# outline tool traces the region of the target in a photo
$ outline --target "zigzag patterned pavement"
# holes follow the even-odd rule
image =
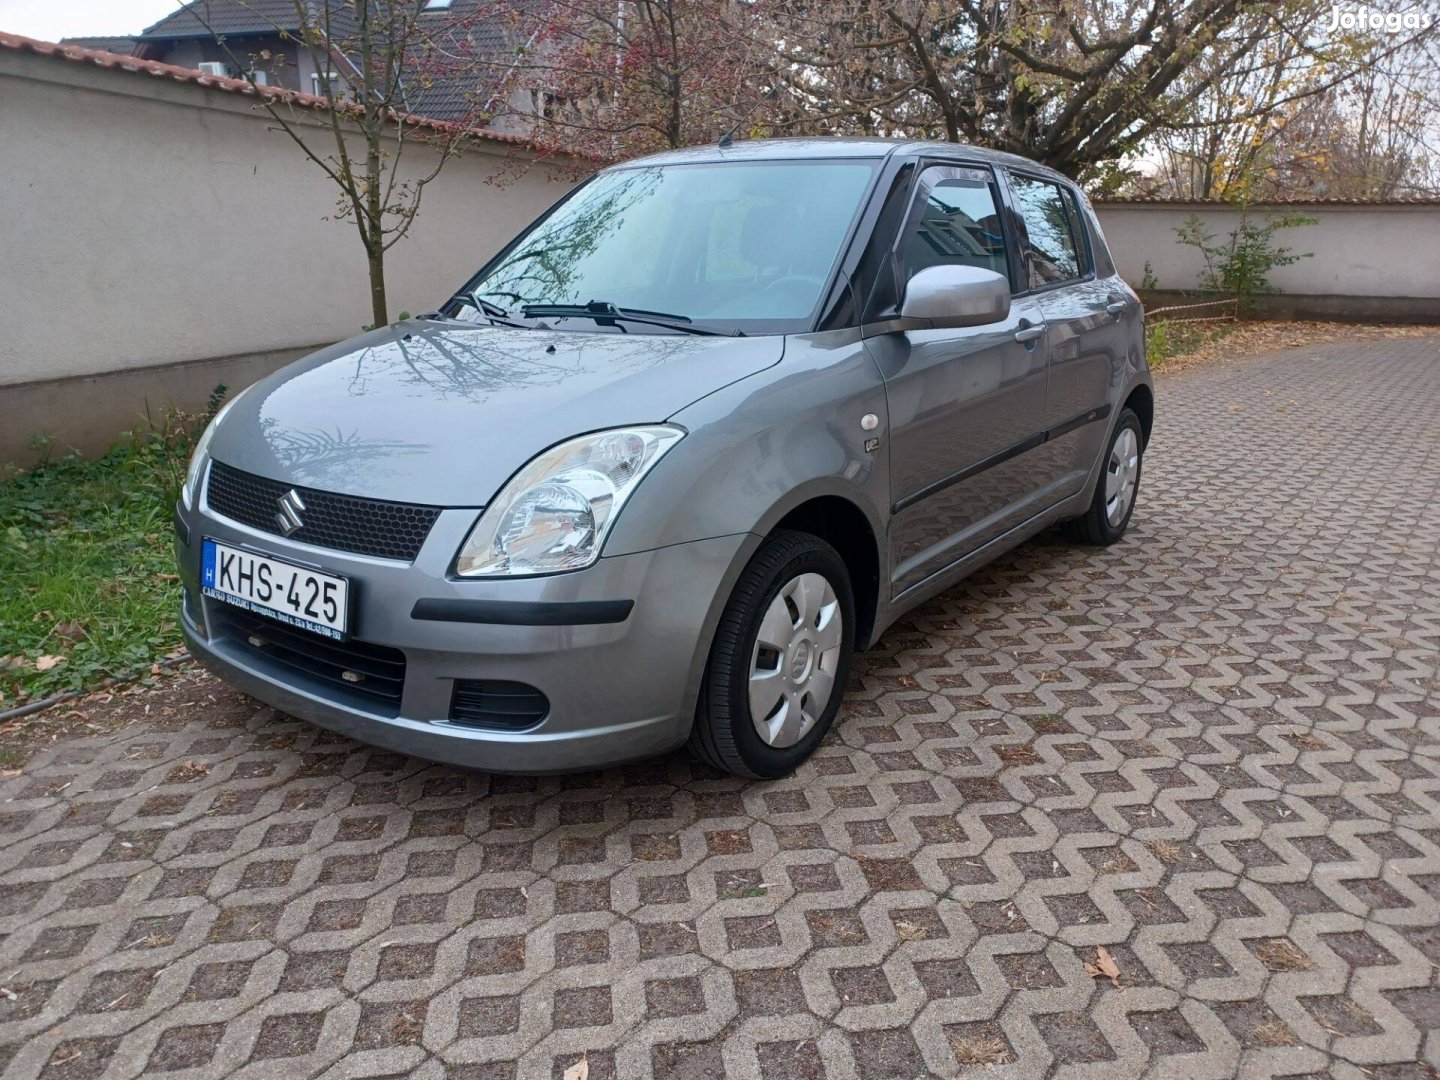
[[[1163,377],[1157,426],[1131,536],[1109,551],[1075,549],[1043,536],[908,618],[859,662],[837,730],[798,776],[767,785],[716,776],[681,755],[594,775],[536,779],[471,775],[359,746],[291,721],[227,691],[179,722],[58,745],[0,788],[0,1066],[7,1077],[558,1077],[580,1060],[599,1078],[1244,1077],[1435,1080],[1440,1055],[1440,337],[1312,347]],[[1099,946],[1119,973],[1105,979]]]

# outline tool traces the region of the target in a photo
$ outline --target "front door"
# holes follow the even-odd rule
[[[1037,494],[1053,478],[1036,476],[1036,451],[1043,443],[1047,366],[1046,326],[1037,300],[1017,296],[1006,320],[980,327],[887,333],[866,340],[886,381],[890,421],[889,448],[893,505],[889,548],[892,595],[899,595],[1037,513]],[[977,266],[1011,277],[996,178],[987,167],[929,166],[921,172],[898,249],[902,282],[924,267],[943,263]]]

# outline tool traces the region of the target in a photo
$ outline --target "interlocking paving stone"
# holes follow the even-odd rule
[[[0,1067],[7,1077],[284,1076],[557,1077],[583,1056],[601,1077],[1277,1076],[1436,1077],[1440,1050],[1440,337],[1308,348],[1161,377],[1157,428],[1130,537],[1107,551],[1076,549],[1044,535],[901,621],[857,664],[836,731],[799,775],[765,785],[715,775],[680,754],[599,774],[552,778],[473,775],[356,745],[235,697],[222,711],[55,746],[0,788],[0,986]],[[1120,969],[1118,987],[1086,970],[1103,946]]]

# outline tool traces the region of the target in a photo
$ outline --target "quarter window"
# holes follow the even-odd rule
[[[1059,185],[1022,176],[1011,176],[1011,184],[1015,207],[1025,228],[1024,261],[1029,287],[1034,289],[1082,277],[1086,271],[1074,204]]]
[[[1008,278],[1006,250],[998,209],[998,198],[989,172],[985,169],[938,166],[925,169],[920,178],[920,186],[901,247],[904,280],[908,281],[918,271],[934,265],[964,265],[987,269]]]

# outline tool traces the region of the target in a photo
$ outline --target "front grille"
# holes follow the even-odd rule
[[[379,501],[294,486],[304,504],[302,526],[288,534],[287,538],[326,548],[412,562],[440,514],[438,507]],[[277,535],[284,535],[277,520],[280,498],[292,490],[292,485],[257,477],[214,460],[210,468],[207,495],[208,506],[216,512],[248,526]]]
[[[212,627],[237,646],[287,670],[297,672],[324,684],[332,697],[390,715],[398,715],[406,669],[406,655],[398,649],[354,640],[337,642],[228,605],[212,605]]]
[[[549,712],[549,701],[541,691],[525,683],[504,680],[469,679],[455,681],[449,720],[462,726],[509,730],[519,730],[538,724]]]

